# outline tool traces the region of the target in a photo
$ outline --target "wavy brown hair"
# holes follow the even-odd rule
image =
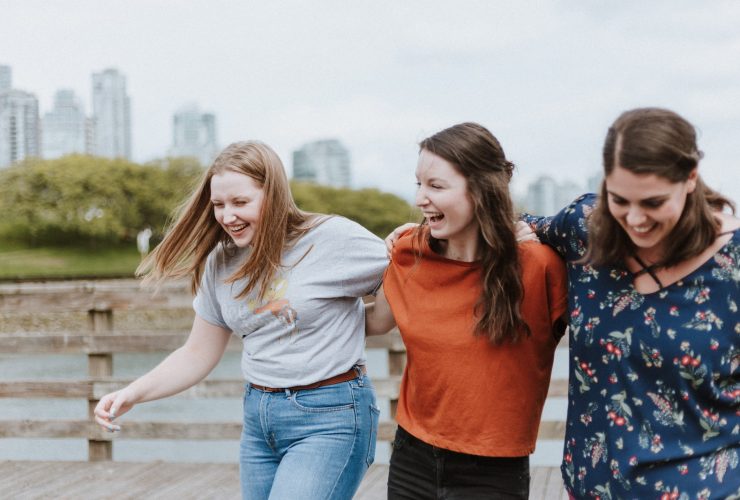
[[[675,112],[659,108],[639,108],[622,113],[608,130],[603,149],[603,165],[605,179],[618,166],[636,174],[653,174],[675,183],[686,181],[703,156],[697,145],[695,128],[686,120]],[[714,213],[729,208],[734,212],[736,208],[732,202],[704,184],[698,176],[694,192],[688,193],[683,211],[676,225],[666,239],[666,249],[662,261],[655,264],[661,267],[670,267],[699,254],[712,244],[718,235],[721,224]],[[603,181],[598,202],[589,220],[589,243],[588,252],[584,259],[595,265],[623,266],[625,257],[633,255],[636,249],[630,238],[609,211],[606,181]]]
[[[468,193],[473,203],[475,219],[479,225],[478,240],[482,252],[481,267],[481,278],[482,290],[473,311],[477,319],[475,334],[487,336],[492,343],[497,344],[506,341],[516,341],[523,335],[529,335],[529,329],[521,316],[520,303],[524,294],[514,224],[514,212],[509,190],[509,183],[513,173],[514,165],[506,159],[503,149],[494,135],[484,127],[476,123],[462,123],[443,130],[421,141],[420,148],[441,157],[450,163],[466,178]],[[439,248],[438,241],[426,230],[424,221],[417,231],[415,240],[419,246],[425,237],[432,248]]]
[[[231,144],[223,150],[203,175],[197,187],[187,201],[180,207],[163,240],[139,266],[136,273],[145,278],[145,282],[160,283],[163,279],[191,277],[191,290],[195,293],[199,287],[206,259],[219,242],[229,249],[234,247],[233,241],[215,219],[211,201],[211,179],[215,175],[230,171],[246,175],[253,179],[264,191],[259,223],[252,241],[249,256],[241,267],[226,282],[231,283],[246,277],[248,283],[238,297],[242,297],[257,288],[260,298],[264,294],[271,278],[281,265],[281,258],[284,248],[312,227],[310,223],[317,215],[301,211],[294,202],[283,165],[277,154],[266,144],[255,141],[245,141]]]

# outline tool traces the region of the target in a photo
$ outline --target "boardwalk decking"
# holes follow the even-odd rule
[[[103,462],[70,462],[2,461],[0,465],[0,498],[24,500],[39,499],[111,500],[134,499],[180,500],[221,499],[240,499],[238,466],[230,464],[182,464],[158,462],[150,463]],[[558,468],[534,467],[532,472],[531,500],[567,500]],[[373,465],[366,476],[354,500],[385,500],[388,465]]]
[[[60,354],[83,355],[87,357],[87,376],[68,380],[60,374],[52,380],[36,376],[15,378],[4,373],[0,380],[0,398],[60,398],[87,401],[88,414],[61,419],[45,414],[0,419],[0,448],[5,438],[28,440],[26,446],[34,447],[33,438],[87,440],[89,462],[49,461],[0,461],[0,500],[11,499],[239,499],[238,467],[232,464],[134,463],[112,461],[114,448],[113,437],[91,421],[92,410],[101,396],[129,382],[114,375],[112,358],[118,354],[168,352],[183,344],[192,323],[191,297],[186,283],[170,283],[155,297],[140,289],[138,282],[130,280],[87,282],[0,284],[0,355],[33,355]],[[185,421],[128,421],[123,439],[145,439],[234,440],[240,438],[241,419],[217,423],[189,419]],[[367,339],[368,349],[384,349],[387,354],[387,374],[372,375],[378,397],[388,401],[389,413],[379,424],[378,440],[386,442],[393,440],[396,424],[394,420],[401,376],[406,362],[404,345],[397,332]],[[241,398],[244,381],[235,379],[209,379],[182,394],[183,399]],[[565,499],[560,474],[556,468],[533,468],[530,499]],[[386,497],[387,465],[375,465],[368,472],[355,499],[380,500]],[[540,423],[538,440],[563,440],[565,413]],[[566,380],[554,376],[547,398],[566,398]],[[236,352],[242,349],[236,337],[228,348]]]

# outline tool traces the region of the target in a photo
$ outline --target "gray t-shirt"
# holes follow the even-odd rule
[[[312,229],[282,253],[283,268],[274,276],[262,301],[255,290],[242,299],[234,299],[244,289],[246,279],[230,284],[224,283],[243,263],[250,249],[226,249],[220,244],[209,254],[200,287],[193,304],[196,313],[208,322],[231,331],[243,339],[242,374],[248,382],[271,387],[288,387],[310,384],[347,371],[355,364],[364,362],[364,308],[361,298],[373,291],[381,281],[383,272],[388,263],[384,243],[360,225],[335,215]]]

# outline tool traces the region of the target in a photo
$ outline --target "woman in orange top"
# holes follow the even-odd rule
[[[535,242],[516,244],[513,209],[508,187],[513,169],[496,138],[484,126],[465,122],[442,131],[422,141],[416,174],[419,187],[415,202],[424,214],[424,223],[398,240],[374,307],[367,310],[367,334],[381,334],[398,325],[409,355],[402,381],[396,418],[399,426],[393,445],[387,491],[389,499],[408,498],[528,498],[529,485],[529,456],[534,450],[542,408],[547,394],[555,347],[564,332],[566,304],[566,281],[564,265],[552,250]]]

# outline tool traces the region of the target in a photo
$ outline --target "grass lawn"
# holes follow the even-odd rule
[[[88,248],[60,247],[39,247],[31,248],[15,245],[0,243],[0,280],[52,278],[115,277],[132,276],[140,260],[138,252],[134,244],[129,247],[121,247],[94,249]]]

